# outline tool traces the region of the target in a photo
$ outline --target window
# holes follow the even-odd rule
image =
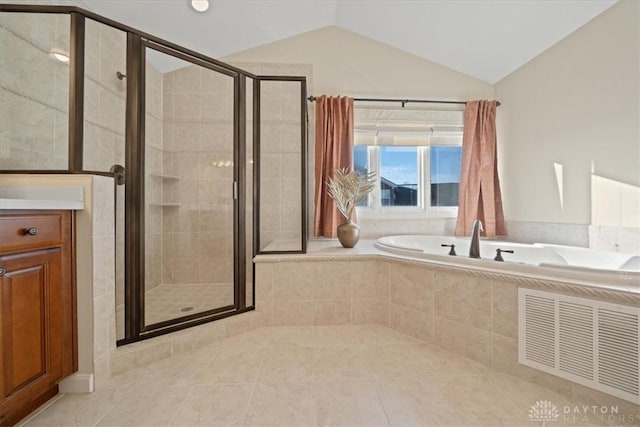
[[[404,218],[409,216],[424,217],[456,217],[457,211],[461,163],[462,123],[460,112],[459,121],[451,120],[444,125],[433,125],[433,117],[428,124],[421,123],[383,120],[355,123],[354,169],[362,172],[377,171],[377,185],[368,198],[359,204],[359,215],[367,216]],[[390,113],[385,112],[378,115],[388,118]]]
[[[458,194],[460,176],[461,158],[461,146],[430,146],[430,202],[431,206],[458,206]]]

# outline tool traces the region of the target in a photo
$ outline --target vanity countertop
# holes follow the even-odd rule
[[[80,210],[84,209],[84,192],[82,187],[76,186],[69,186],[67,187],[0,187],[0,210],[41,210],[50,209],[73,210]]]

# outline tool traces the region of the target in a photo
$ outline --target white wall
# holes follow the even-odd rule
[[[493,86],[453,70],[335,26],[330,26],[232,55],[221,59],[246,69],[249,64],[260,63],[287,64],[310,64],[313,70],[313,81],[308,88],[309,94],[345,95],[359,97],[400,98],[421,98],[443,100],[461,100],[493,98]],[[453,234],[452,221],[440,220],[428,221],[422,218],[395,220],[375,220],[360,218],[361,235],[365,237],[375,237],[388,234],[424,233],[433,234]],[[309,104],[310,132],[308,169],[309,195],[309,225],[313,224],[313,192],[314,186],[313,131],[314,111],[313,104]],[[280,65],[281,74],[287,74],[291,66]]]
[[[498,113],[499,159],[506,220],[528,221],[637,227],[640,220],[640,200],[638,196],[640,181],[640,1],[622,1],[496,84],[496,98],[503,103]],[[553,163],[563,165],[563,207]]]
[[[442,99],[463,100],[493,97],[493,86],[487,83],[389,46],[334,26],[329,26],[238,53],[222,58],[224,62],[251,62],[313,64],[314,78],[314,94],[391,97],[427,97],[431,99]]]

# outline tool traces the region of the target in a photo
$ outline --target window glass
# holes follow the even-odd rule
[[[354,148],[354,168],[356,171],[364,174],[369,172],[368,147],[363,145],[356,145]],[[368,197],[359,202],[357,206],[368,206]]]
[[[367,146],[362,145],[358,145],[354,147],[354,169],[361,173],[367,173],[369,169],[368,161]]]
[[[461,146],[430,146],[430,162],[431,206],[449,207],[458,205],[458,196],[460,176],[461,154]]]
[[[418,184],[419,180],[418,165],[418,147],[414,146],[404,146],[400,147],[392,146],[381,146],[379,150],[380,156],[380,177],[381,181],[380,185],[381,203],[382,206],[418,206]]]

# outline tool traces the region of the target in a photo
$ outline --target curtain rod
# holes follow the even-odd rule
[[[354,98],[354,101],[377,102],[396,102],[401,103],[403,109],[407,103],[428,103],[449,104],[453,104],[466,105],[466,101],[450,101],[428,100],[404,99],[396,99],[374,98]],[[312,102],[316,101],[316,96],[311,95],[307,99]],[[500,106],[502,104],[498,101],[496,101],[496,106]]]

